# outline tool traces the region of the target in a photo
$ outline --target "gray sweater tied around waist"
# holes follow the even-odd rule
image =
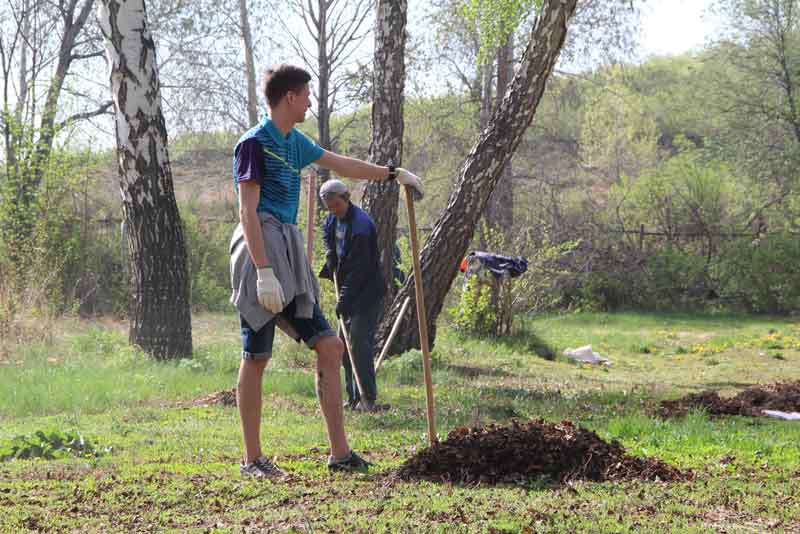
[[[297,225],[281,222],[271,214],[264,212],[258,212],[262,235],[266,253],[275,274],[282,287],[286,305],[295,300],[296,309],[295,318],[312,318],[315,303],[319,300],[319,285],[310,265],[305,250],[305,240],[302,232]],[[258,331],[276,316],[266,309],[258,302],[257,291],[257,270],[251,259],[244,237],[243,226],[239,223],[233,233],[230,244],[230,268],[232,291],[230,302],[235,305],[241,315],[253,330]],[[276,325],[297,341],[300,337],[279,315]]]

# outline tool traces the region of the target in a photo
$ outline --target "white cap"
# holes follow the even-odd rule
[[[332,194],[341,195],[349,192],[348,187],[341,180],[335,179],[329,179],[323,183],[320,189],[320,198],[324,200],[325,197]]]

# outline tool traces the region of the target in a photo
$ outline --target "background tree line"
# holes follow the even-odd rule
[[[799,296],[796,173],[800,142],[797,94],[800,54],[795,0],[719,0],[714,8],[726,22],[725,34],[698,53],[628,62],[636,43],[637,5],[613,0],[578,1],[559,65],[550,77],[531,126],[524,130],[511,160],[501,166],[465,245],[529,257],[532,269],[516,285],[514,305],[518,312],[584,308],[730,308],[783,313],[797,310]],[[443,215],[472,216],[447,207],[464,174],[458,171],[500,107],[544,9],[539,2],[454,2],[419,7],[430,17],[424,32],[397,25],[410,10],[403,2],[349,3],[332,1],[278,6],[258,1],[189,2],[160,0],[146,3],[150,30],[154,36],[176,193],[186,240],[191,301],[195,309],[227,310],[227,237],[235,215],[229,171],[231,147],[239,133],[255,121],[264,102],[253,102],[258,68],[279,57],[302,62],[315,74],[316,115],[303,128],[327,147],[382,163],[392,158],[425,177],[429,195],[418,208],[421,227],[432,229]],[[2,163],[0,174],[0,297],[5,318],[25,313],[129,314],[130,278],[119,231],[119,188],[111,147],[92,148],[113,131],[102,36],[94,17],[95,2],[17,0],[4,5],[0,62],[3,70]],[[385,243],[402,240],[405,223],[394,191],[365,191],[364,203],[386,214]],[[457,258],[441,254],[449,274],[425,280],[441,310],[456,305],[461,284],[452,284]],[[401,50],[402,72],[392,80],[375,73],[377,49]],[[588,50],[599,58],[594,69],[568,72],[561,67]],[[375,109],[388,101],[383,127]],[[398,351],[414,344],[413,335],[399,341]]]

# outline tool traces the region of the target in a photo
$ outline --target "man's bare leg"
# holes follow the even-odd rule
[[[335,458],[345,458],[351,451],[345,435],[340,376],[341,362],[344,346],[338,337],[328,336],[321,339],[314,347],[317,354],[317,374],[316,379],[317,393],[325,422],[331,450],[331,455]]]
[[[260,440],[260,427],[262,403],[262,379],[264,370],[269,360],[269,358],[253,360],[241,359],[237,387],[237,401],[241,422],[245,448],[245,455],[244,460],[245,464],[251,463],[262,455]]]

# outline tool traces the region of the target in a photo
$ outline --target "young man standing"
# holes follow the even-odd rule
[[[303,236],[296,225],[300,188],[300,171],[313,162],[340,175],[357,179],[380,180],[396,179],[423,195],[421,179],[404,169],[380,166],[326,151],[295,129],[293,125],[305,121],[305,113],[311,105],[309,84],[311,77],[305,70],[289,65],[266,69],[262,81],[262,89],[271,114],[242,136],[234,149],[233,175],[238,194],[240,222],[231,240],[231,272],[233,291],[231,299],[239,311],[243,347],[237,387],[237,397],[245,449],[240,469],[243,475],[270,478],[282,477],[284,473],[263,454],[260,441],[263,372],[271,356],[276,325],[298,341],[302,339],[316,354],[316,387],[330,445],[329,469],[347,471],[367,469],[370,464],[350,449],[344,430],[339,371],[344,347],[321,311],[318,301],[319,288],[305,253]]]
[[[338,285],[337,306],[336,311],[346,326],[352,355],[347,353],[347,345],[342,362],[344,367],[348,407],[358,411],[374,412],[380,409],[376,404],[377,387],[373,357],[375,327],[381,315],[385,286],[381,265],[375,224],[368,214],[350,201],[350,193],[346,185],[339,180],[332,179],[325,182],[320,189],[320,196],[330,213],[326,220],[324,228],[324,240],[326,247],[326,264],[320,274],[321,278],[336,279]],[[364,389],[362,398],[358,384]],[[352,369],[351,356],[356,369]],[[354,370],[358,380],[354,379]]]

